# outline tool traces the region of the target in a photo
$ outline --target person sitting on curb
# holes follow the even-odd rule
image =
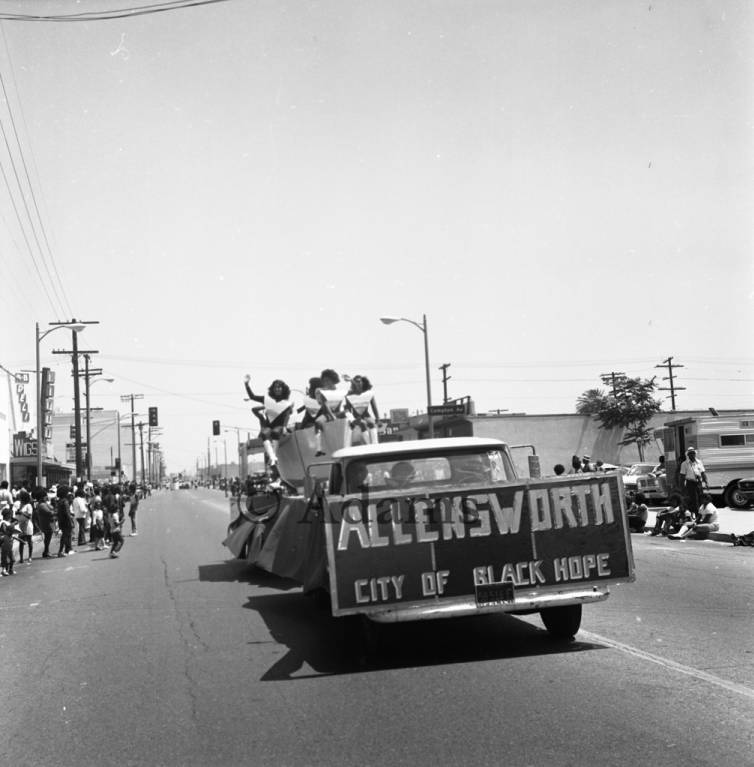
[[[719,529],[717,509],[711,501],[711,496],[707,493],[702,494],[702,503],[697,514],[696,520],[690,519],[685,522],[678,534],[672,534],[668,536],[669,539],[678,540],[684,540],[692,535],[696,539],[703,540],[708,538],[711,532],[717,532]]]
[[[627,510],[627,514],[629,529],[636,532],[643,532],[648,518],[648,509],[643,494],[639,493],[631,494],[629,494],[631,502]]]
[[[656,536],[661,534],[664,536],[671,534],[675,528],[681,526],[681,521],[684,517],[684,510],[685,504],[682,494],[674,494],[669,499],[669,506],[663,511],[657,513],[654,527],[650,532],[650,536]]]

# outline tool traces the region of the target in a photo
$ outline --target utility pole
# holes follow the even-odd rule
[[[210,443],[210,436],[207,439],[207,480],[210,481],[211,471],[211,466]]]
[[[145,480],[145,468],[144,451],[143,428],[144,424],[140,421],[138,425],[139,430],[140,444],[140,462],[141,470],[140,474],[141,484],[144,484]]]
[[[122,471],[121,439],[121,427],[122,429],[120,412],[117,410],[116,417],[117,439],[118,440],[117,449],[117,482],[120,483]]]
[[[134,400],[143,398],[144,394],[129,394],[121,396],[121,401],[130,401],[131,406],[131,410],[130,414],[131,418],[131,436],[132,458],[132,467],[133,475],[132,479],[135,483],[137,470],[136,465],[136,450],[135,427],[135,421]]]
[[[662,364],[655,365],[655,368],[663,368],[667,367],[668,372],[668,376],[665,376],[661,379],[669,381],[669,387],[658,387],[658,391],[670,391],[671,405],[671,410],[676,412],[675,392],[685,390],[686,387],[679,387],[674,385],[673,368],[681,368],[685,367],[684,365],[674,364],[672,363],[673,357],[669,356]]]
[[[617,372],[612,370],[610,373],[604,373],[599,376],[604,380],[607,378],[610,378],[612,382],[612,391],[613,397],[617,397],[617,384],[616,380],[617,376],[622,376],[626,374],[621,371]]]
[[[85,371],[78,376],[84,378],[85,384],[85,413],[86,435],[86,476],[87,480],[91,480],[91,444],[90,391],[90,378],[102,374],[102,368],[90,369],[89,365],[90,361],[90,353],[84,353]]]
[[[53,350],[52,354],[70,354],[72,358],[74,386],[74,421],[75,437],[74,441],[75,451],[76,478],[77,482],[83,477],[81,427],[80,390],[79,381],[78,358],[80,354],[97,354],[98,350],[78,350],[77,333],[72,331],[72,350]],[[70,325],[74,323],[83,325],[94,324],[99,324],[99,321],[79,321],[74,319],[66,322],[48,323],[52,325]]]
[[[442,371],[443,376],[442,380],[443,388],[443,404],[448,403],[447,383],[452,377],[447,375],[447,369],[450,367],[451,363],[443,363],[438,369]]]

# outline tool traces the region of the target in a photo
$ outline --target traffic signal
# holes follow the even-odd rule
[[[158,426],[158,407],[148,407],[148,422],[150,427],[154,427]]]
[[[214,436],[218,436],[221,434],[220,421],[218,420],[213,420],[212,425],[212,432]]]

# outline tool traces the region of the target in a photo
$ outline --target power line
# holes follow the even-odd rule
[[[16,184],[36,247],[51,287],[59,306],[64,314],[66,314],[66,307],[59,294],[56,285],[56,281],[53,277],[44,255],[35,224],[28,205],[12,149],[10,145],[4,122],[0,117],[0,128],[8,155]],[[0,82],[12,122],[12,115],[1,71],[0,73]],[[29,191],[36,208],[36,203],[28,175],[28,169],[26,175]],[[19,142],[17,150],[25,170],[27,165],[23,159],[23,153]],[[13,195],[5,173],[3,173],[9,194]],[[19,216],[19,223],[23,228],[23,224]]]
[[[43,277],[30,243],[17,206],[3,163],[0,161],[0,168],[10,199],[15,215],[22,233],[25,244],[31,258],[40,283],[47,297],[49,303],[54,315],[61,317],[66,315],[60,303],[56,308],[48,287]]]
[[[129,7],[107,11],[101,11],[83,12],[71,14],[49,14],[45,15],[16,13],[0,13],[0,20],[36,22],[80,22],[127,18],[182,9],[226,2],[231,0],[174,0],[170,2],[164,2],[141,6]]]
[[[73,312],[69,301],[52,252],[44,223],[41,215],[34,188],[24,154],[23,148],[16,125],[13,111],[6,87],[5,79],[0,68],[0,82],[18,153],[37,220],[46,248],[49,261],[52,265],[55,275],[55,280],[46,266],[54,290],[57,281],[64,300],[60,303],[71,317]],[[45,261],[43,251],[36,234],[34,223],[28,208],[21,184],[18,178],[4,125],[0,120],[0,125],[8,152],[12,162],[18,185],[24,200],[24,204],[42,260]],[[13,71],[12,62],[3,30],[3,39],[6,45],[9,65],[15,82]],[[23,111],[19,98],[19,107],[23,121]]]

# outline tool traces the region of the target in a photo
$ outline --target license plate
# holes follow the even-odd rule
[[[499,604],[512,604],[515,600],[515,592],[514,585],[511,581],[506,581],[501,583],[485,584],[476,585],[476,600],[478,606],[483,606]]]

